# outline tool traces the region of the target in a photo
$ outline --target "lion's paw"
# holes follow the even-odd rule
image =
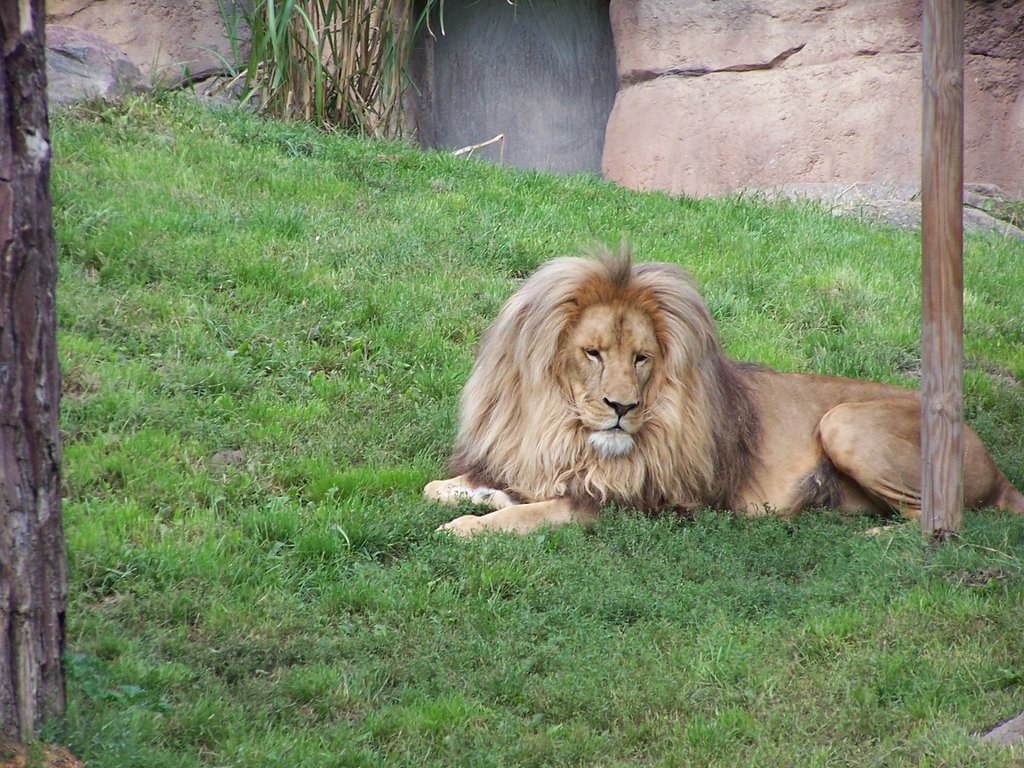
[[[515,505],[515,503],[509,495],[503,491],[487,487],[473,488],[469,499],[475,504],[489,507],[496,510]]]
[[[424,488],[424,496],[428,499],[453,506],[463,501],[468,501],[476,505],[485,506],[495,510],[510,506],[515,503],[509,495],[503,491],[483,486],[472,487],[460,484],[455,484],[450,481],[432,481]]]
[[[469,538],[487,528],[479,516],[471,515],[464,515],[438,527],[436,530],[440,532],[444,532],[453,534],[462,538]]]
[[[430,500],[450,504],[458,501],[458,492],[464,492],[469,490],[460,485],[455,485],[449,480],[435,480],[428,483],[425,487],[423,493],[424,497]]]

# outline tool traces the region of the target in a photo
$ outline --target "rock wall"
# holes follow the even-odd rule
[[[174,84],[181,81],[186,74],[200,78],[212,72],[219,72],[225,69],[220,57],[231,60],[231,46],[227,38],[225,21],[218,0],[54,0],[46,0],[47,24],[79,29],[95,34],[122,51],[149,80]],[[235,6],[233,0],[225,0],[222,5],[230,15]],[[245,27],[241,24],[238,31],[245,33]]]
[[[791,182],[858,182],[918,184],[920,176],[921,93],[920,0],[835,0],[802,4],[755,0],[611,0],[611,17],[620,87],[607,127],[603,165],[604,176],[631,188],[659,190],[696,196]],[[1021,0],[977,0],[966,3],[965,64],[965,180],[998,184],[1013,195],[1024,195],[1024,7]]]

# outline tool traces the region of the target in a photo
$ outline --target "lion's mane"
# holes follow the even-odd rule
[[[685,271],[667,264],[634,264],[625,245],[615,255],[603,249],[584,258],[558,258],[544,265],[509,299],[482,338],[474,367],[462,394],[459,432],[450,464],[455,473],[468,475],[475,483],[506,489],[522,502],[564,497],[594,504],[616,503],[648,510],[691,505],[730,507],[750,471],[759,431],[756,414],[740,368],[723,355],[709,311]],[[574,416],[574,407],[566,378],[567,337],[583,311],[593,304],[626,302],[650,315],[662,354],[662,367],[654,374],[645,397],[651,415],[636,436],[636,448],[621,457],[600,458],[588,444],[587,432]]]

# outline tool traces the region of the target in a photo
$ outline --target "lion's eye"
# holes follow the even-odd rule
[[[595,348],[588,348],[584,350],[587,357],[596,362],[600,362],[602,360],[600,351]]]
[[[641,365],[645,363],[650,359],[648,355],[639,353],[634,356],[634,361],[635,365]]]

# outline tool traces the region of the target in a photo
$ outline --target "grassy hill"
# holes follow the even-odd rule
[[[969,513],[962,540],[937,549],[924,545],[912,524],[878,537],[862,533],[879,521],[812,512],[786,523],[705,512],[688,521],[610,509],[596,527],[461,542],[432,533],[451,513],[420,500],[422,483],[440,474],[454,434],[456,403],[479,336],[520,279],[547,258],[628,236],[639,259],[681,263],[698,278],[730,355],[795,370],[864,377],[913,386],[919,370],[919,238],[799,205],[768,206],[754,199],[694,200],[630,193],[588,176],[560,178],[335,136],[169,99],[84,108],[54,118],[53,194],[59,249],[59,342],[63,373],[65,519],[72,579],[68,627],[69,715],[47,733],[96,766],[664,766],[1015,765],[1020,756],[981,745],[969,735],[1018,713],[1024,691],[1024,519]],[[973,236],[966,243],[966,415],[1012,480],[1024,487],[1024,245]]]

